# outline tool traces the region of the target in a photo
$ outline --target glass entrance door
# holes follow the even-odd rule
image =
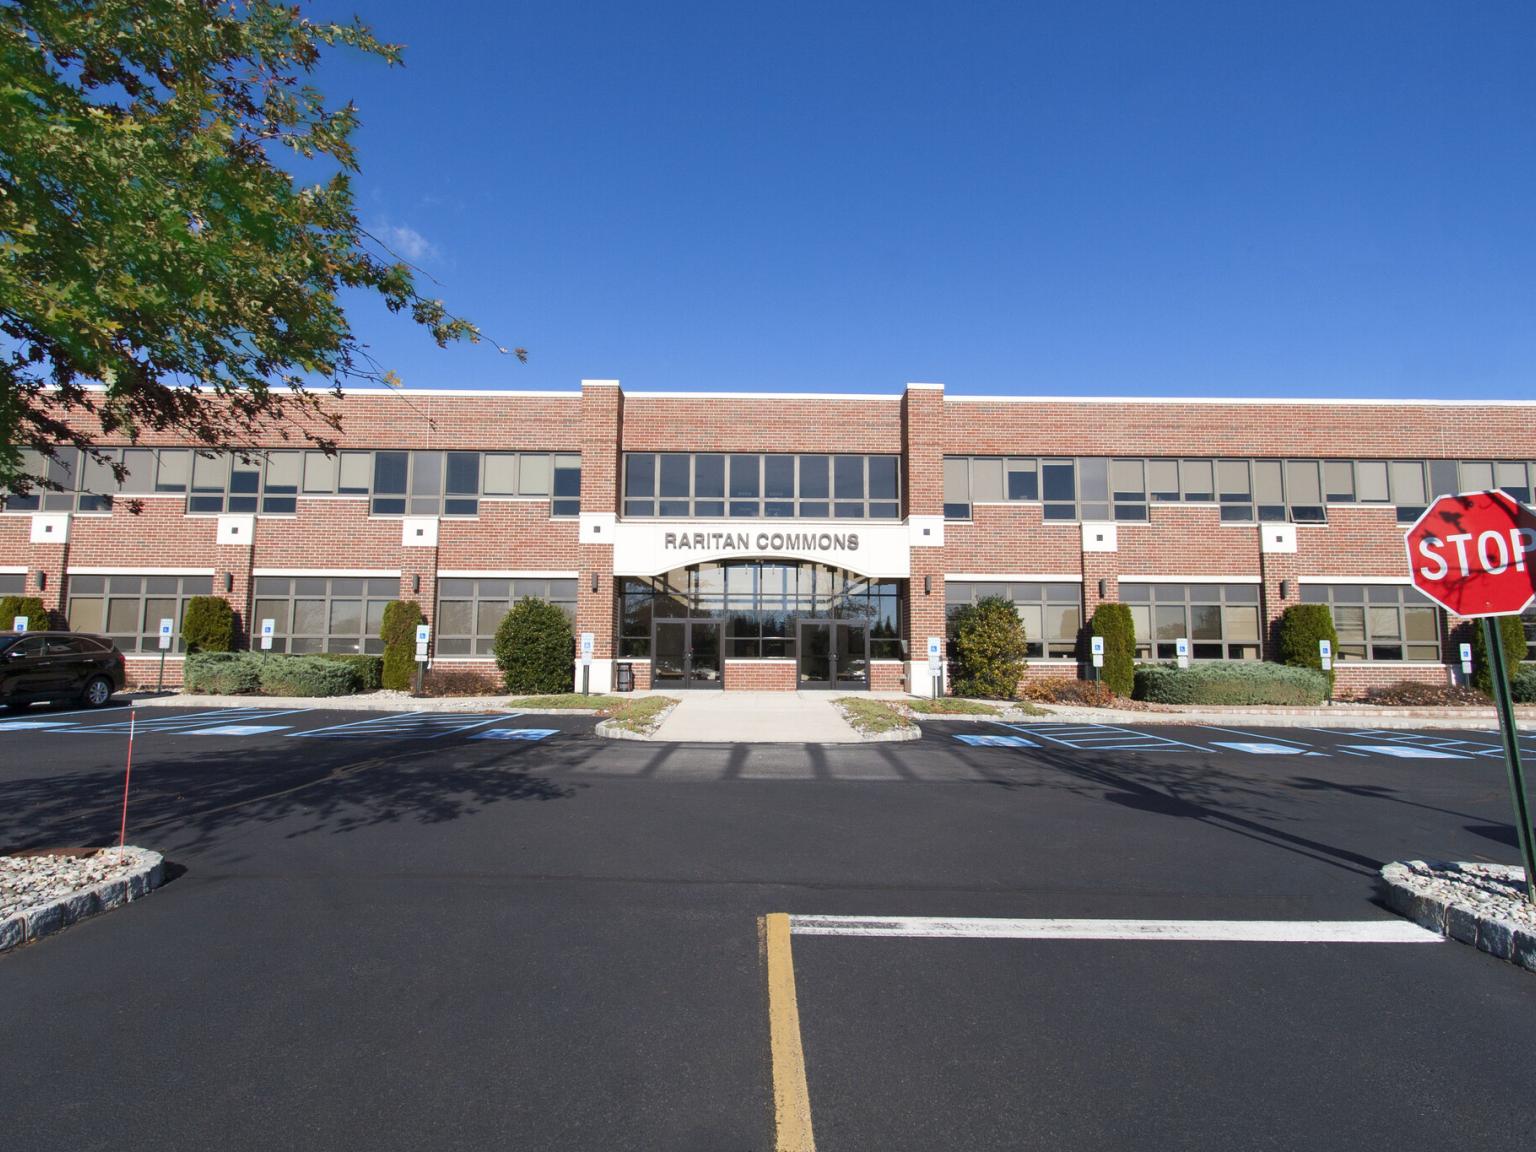
[[[652,650],[652,678],[654,688],[721,688],[721,622],[717,620],[657,620],[654,627]]]
[[[866,623],[831,620],[799,621],[797,630],[798,656],[798,687],[802,689],[865,689],[868,684],[868,627]]]

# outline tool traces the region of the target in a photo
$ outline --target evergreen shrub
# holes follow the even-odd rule
[[[384,644],[382,667],[382,688],[395,690],[407,690],[411,688],[415,673],[415,629],[424,620],[419,603],[414,601],[391,601],[385,608],[380,629],[380,637]]]
[[[1311,668],[1322,673],[1319,641],[1327,638],[1337,661],[1338,638],[1329,607],[1325,604],[1295,604],[1285,609],[1276,625],[1276,637],[1279,659],[1283,665]],[[1334,685],[1334,672],[1330,670],[1326,673],[1330,693]]]
[[[260,689],[263,694],[277,696],[326,697],[352,694],[358,690],[359,678],[357,670],[351,665],[316,655],[283,655],[269,658],[254,657],[258,665]]]
[[[537,597],[518,601],[502,619],[493,642],[493,652],[508,693],[520,695],[549,695],[572,691],[574,675],[574,645],[571,622],[562,609]]]
[[[378,690],[382,686],[383,664],[383,657],[378,655],[347,653],[317,653],[317,658],[343,664],[353,669],[357,682],[357,692],[370,692]],[[413,655],[414,653],[414,631],[413,633]]]
[[[181,624],[183,645],[188,653],[203,652],[227,653],[234,649],[235,631],[235,615],[229,603],[221,597],[205,595],[192,597],[187,601]]]
[[[28,620],[28,630],[33,631],[45,631],[52,628],[51,615],[37,596],[12,595],[0,596],[0,630],[10,631],[15,616],[26,616]]]
[[[1315,705],[1325,701],[1328,690],[1327,677],[1318,670],[1254,661],[1203,661],[1182,669],[1172,664],[1144,665],[1136,668],[1135,697],[1157,703],[1211,705]]]
[[[1519,616],[1507,615],[1494,618],[1501,638],[1506,670],[1512,685],[1527,650],[1522,623]],[[1472,646],[1473,662],[1472,685],[1486,694],[1493,695],[1493,681],[1489,662],[1483,621],[1479,619],[1471,622],[1469,640]]]
[[[194,652],[187,655],[183,667],[183,692],[225,695],[253,694],[260,691],[260,666],[262,658],[250,652]]]
[[[1130,606],[1115,602],[1102,602],[1096,608],[1089,624],[1089,635],[1104,638],[1104,661],[1100,679],[1116,695],[1129,697],[1134,689],[1135,665],[1135,631]],[[1086,658],[1091,667],[1091,653]]]
[[[1536,662],[1523,664],[1511,680],[1511,694],[1514,702],[1527,704],[1536,703]]]
[[[989,596],[958,611],[954,623],[955,679],[953,690],[956,695],[989,699],[1012,699],[1016,697],[1026,666],[1026,633],[1013,602],[1003,597]]]

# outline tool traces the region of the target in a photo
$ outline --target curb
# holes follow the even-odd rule
[[[677,702],[674,703],[656,716],[649,730],[643,733],[614,724],[612,720],[603,720],[596,725],[594,730],[596,735],[609,739],[641,741],[655,741],[654,733],[677,706]]]
[[[1299,710],[1291,713],[1231,711],[1147,712],[1106,709],[1076,708],[1041,704],[1052,712],[1050,719],[1070,722],[1130,725],[1224,725],[1237,724],[1248,727],[1293,727],[1332,728],[1498,730],[1499,722],[1494,714],[1457,715],[1453,714],[1414,715]]]
[[[1536,930],[1481,910],[1471,903],[1424,891],[1421,886],[1422,877],[1418,869],[1446,869],[1459,867],[1453,864],[1420,861],[1391,862],[1381,869],[1384,900],[1389,909],[1422,926],[1531,971],[1536,971]],[[1523,871],[1511,865],[1510,872],[1518,877]]]
[[[80,921],[143,897],[164,882],[164,862],[161,854],[146,849],[127,847],[124,852],[139,856],[137,867],[129,874],[61,897],[55,900],[18,911],[0,922],[0,953],[52,934]]]

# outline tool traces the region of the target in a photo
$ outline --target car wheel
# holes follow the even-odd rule
[[[111,682],[105,677],[95,677],[88,681],[82,694],[82,702],[88,707],[94,708],[104,706],[111,697],[113,690]]]

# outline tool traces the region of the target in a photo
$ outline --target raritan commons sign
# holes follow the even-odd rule
[[[755,533],[727,531],[668,532],[663,533],[663,548],[680,552],[728,549],[744,551],[754,549],[759,553],[791,551],[843,551],[858,552],[860,535],[851,532],[761,531]]]
[[[912,530],[907,523],[861,521],[856,528],[844,524],[790,523],[783,521],[732,521],[730,525],[622,520],[613,525],[614,571],[617,575],[655,575],[694,564],[728,559],[777,558],[804,560],[847,569],[871,577],[908,577],[911,569]]]

